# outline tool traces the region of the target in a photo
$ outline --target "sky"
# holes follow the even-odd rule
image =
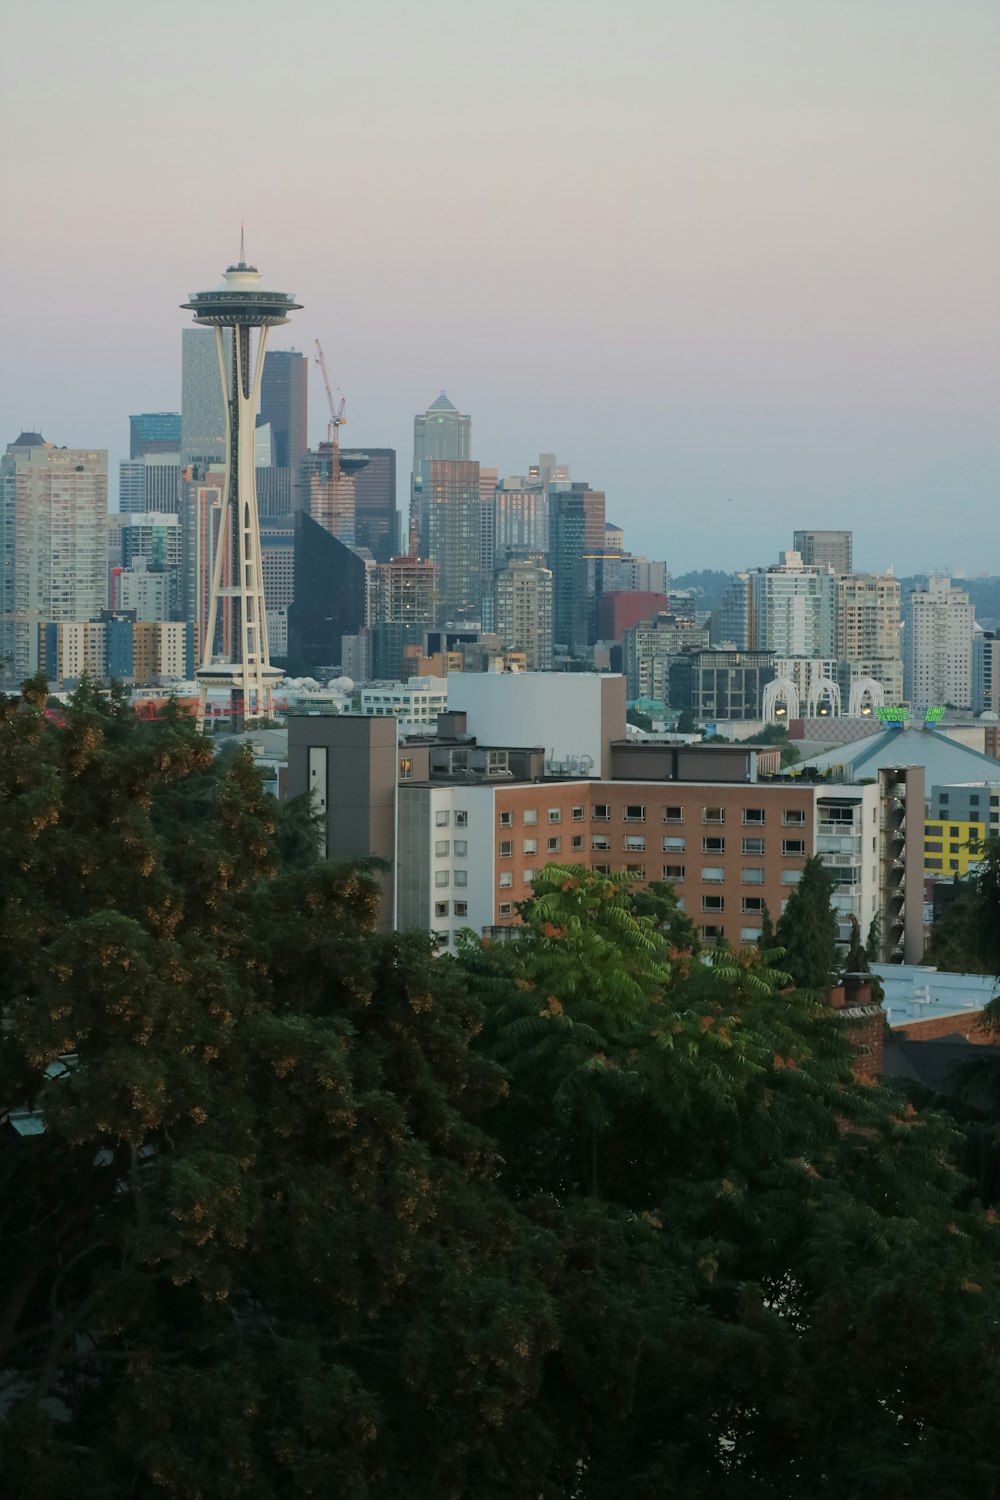
[[[181,301],[218,280],[246,227],[248,259],[305,305],[273,343],[310,352],[317,337],[347,404],[346,444],[397,447],[405,511],[414,417],[443,389],[473,420],[473,457],[519,474],[546,449],[607,495],[607,516],[624,527],[629,548],[666,560],[674,572],[772,562],[797,527],[853,527],[856,567],[1000,573],[996,515],[1000,496],[1000,7],[992,0],[420,0],[198,0],[139,6],[131,0],[6,0],[0,34],[6,61],[0,111],[5,311],[0,351],[0,442],[32,427],[59,444],[108,447],[114,471],[127,450],[129,412],[179,408]],[[310,373],[310,436],[324,435],[324,393],[315,366]]]

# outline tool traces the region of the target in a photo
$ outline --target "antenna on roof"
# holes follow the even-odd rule
[[[239,259],[241,265],[245,264],[245,227],[241,222],[241,232],[240,255]]]

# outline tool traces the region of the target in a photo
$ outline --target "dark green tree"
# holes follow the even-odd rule
[[[881,913],[876,911],[869,926],[865,945],[868,958],[871,962],[880,962],[882,958],[883,934]]]
[[[172,709],[156,724],[138,724],[122,701],[83,687],[59,726],[45,719],[42,684],[31,684],[23,700],[0,699],[0,1017],[0,1470],[9,1500],[122,1500],[126,1497],[416,1496],[525,1494],[548,1454],[531,1407],[556,1330],[547,1286],[554,1267],[544,1231],[528,1224],[499,1192],[495,1148],[472,1118],[501,1099],[502,1072],[469,1048],[481,1018],[450,966],[434,962],[427,936],[377,936],[373,882],[314,859],[297,809],[291,855],[281,860],[289,816],[267,795],[245,753],[219,764],[189,719]]]
[[[696,927],[691,918],[682,910],[673,883],[653,879],[641,887],[634,888],[631,893],[630,908],[635,916],[651,918],[662,935],[666,937],[675,957],[682,954],[697,956],[701,947]]]
[[[818,855],[805,861],[801,879],[794,889],[776,927],[777,944],[784,950],[783,965],[797,987],[820,991],[830,984],[838,963],[835,914],[831,905],[834,881]]]
[[[676,722],[675,729],[678,734],[695,734],[697,727],[693,712],[688,706],[681,709]]]
[[[554,1287],[559,1331],[533,1411],[553,1436],[551,1461],[533,1493],[585,1500],[617,1500],[627,1474],[629,1494],[645,1497],[799,1497],[814,1491],[862,1498],[996,1492],[988,1415],[998,1387],[996,1228],[989,1215],[957,1206],[965,1185],[947,1162],[954,1137],[938,1118],[921,1116],[892,1093],[855,1082],[836,1014],[765,967],[755,949],[708,964],[671,966],[667,944],[650,919],[635,916],[625,884],[581,870],[548,868],[538,880],[519,933],[503,944],[469,945],[460,962],[488,1008],[481,1046],[510,1073],[510,1093],[489,1119],[501,1145],[502,1183],[527,1217],[558,1239],[561,1270]],[[942,1403],[941,1370],[960,1382],[961,1398],[949,1412]],[[968,1359],[977,1372],[969,1412],[961,1373]]]
[[[629,708],[626,715],[628,723],[648,733],[652,733],[653,729],[653,721],[649,715],[635,708]]]

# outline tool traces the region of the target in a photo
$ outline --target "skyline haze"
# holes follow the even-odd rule
[[[180,408],[181,302],[236,260],[240,221],[264,281],[290,287],[305,310],[273,343],[310,356],[310,441],[322,436],[327,412],[311,343],[318,336],[348,405],[345,444],[395,447],[402,477],[411,467],[413,419],[443,388],[473,423],[472,458],[515,474],[549,450],[600,491],[632,550],[664,557],[673,571],[772,562],[797,528],[853,528],[858,568],[1000,570],[981,542],[1000,489],[1000,208],[993,181],[1000,126],[994,75],[1000,52],[1000,13],[969,0],[848,0],[824,9],[794,1],[594,4],[552,0],[542,11],[517,0],[498,11],[435,0],[416,11],[382,0],[362,12],[297,0],[276,17],[261,3],[172,6],[169,25],[114,0],[80,11],[51,2],[7,13],[7,49],[45,60],[44,68],[12,69],[3,100],[7,271],[13,287],[0,366],[4,444],[29,428],[60,444],[108,447],[112,470],[127,453],[129,413]],[[248,114],[243,142],[228,134],[234,109]],[[271,39],[230,56],[236,35]]]

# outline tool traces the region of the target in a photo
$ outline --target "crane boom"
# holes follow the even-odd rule
[[[336,429],[345,422],[344,414],[345,400],[342,396],[339,405],[335,398],[323,350],[317,338],[315,344],[317,352],[316,364],[320,365],[330,411],[329,438],[331,442],[335,441],[337,436]]]

